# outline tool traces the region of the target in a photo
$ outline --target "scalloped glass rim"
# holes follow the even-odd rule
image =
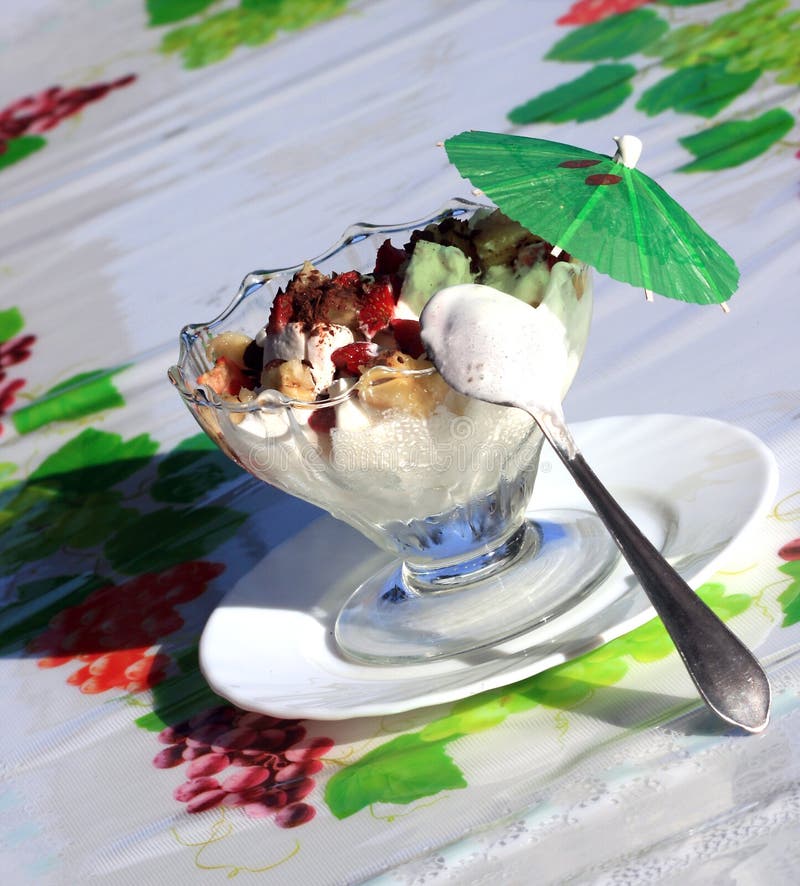
[[[216,318],[206,322],[188,324],[182,328],[179,337],[179,353],[177,362],[168,369],[168,377],[185,401],[203,407],[210,407],[230,413],[242,414],[288,408],[315,409],[336,405],[352,395],[353,388],[323,403],[294,400],[276,391],[262,392],[261,398],[244,404],[224,400],[208,387],[187,382],[187,377],[193,380],[211,367],[210,361],[203,363],[200,355],[205,358],[205,346],[213,335],[226,330],[222,327],[241,306],[269,283],[279,277],[289,277],[302,268],[305,260],[295,265],[269,270],[254,270],[246,275],[231,302]],[[360,222],[349,225],[338,240],[329,249],[308,261],[316,265],[329,261],[349,246],[377,234],[391,235],[415,230],[451,217],[467,216],[482,208],[494,207],[461,198],[451,198],[434,213],[408,222],[385,224]],[[386,369],[388,375],[429,375],[435,372],[434,368],[421,370]],[[265,392],[270,398],[262,398]]]

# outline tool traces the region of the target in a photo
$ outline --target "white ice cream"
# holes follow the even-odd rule
[[[358,380],[350,378],[335,379],[331,353],[354,340],[349,328],[324,323],[305,333],[300,323],[290,322],[281,333],[255,339],[264,347],[264,361],[301,359],[311,363],[316,393],[326,393],[331,401],[336,411],[336,424],[328,431],[315,431],[314,405],[285,407],[276,392],[263,391],[254,401],[265,408],[222,430],[241,462],[271,484],[316,503],[363,529],[386,520],[413,521],[421,515],[439,514],[493,491],[497,485],[499,472],[512,479],[531,461],[541,436],[527,413],[467,398],[451,390],[428,415],[418,415],[401,408],[374,408],[361,393],[351,392]],[[488,315],[479,294],[497,291],[471,282],[441,289],[423,310],[423,342],[432,329],[464,373],[482,373],[492,398],[509,383],[516,396],[534,397],[540,405],[556,411],[578,368],[588,333],[591,313],[591,285],[584,266],[559,261],[549,273],[546,267],[520,268],[514,275],[514,291],[536,298],[537,309],[506,295],[502,296],[515,306]],[[535,377],[528,373],[512,380],[496,376],[498,365],[463,359],[464,350],[447,344],[454,329],[451,320],[437,319],[435,306],[449,303],[460,327],[472,325],[476,348],[488,327],[501,349],[535,354],[537,364],[547,368]],[[524,331],[515,311],[523,318],[533,313],[538,320],[534,334]],[[414,309],[401,297],[395,316],[416,319]],[[450,246],[433,250],[438,263],[441,252]]]

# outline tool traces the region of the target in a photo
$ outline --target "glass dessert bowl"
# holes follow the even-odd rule
[[[227,455],[255,477],[314,504],[360,531],[395,559],[354,590],[338,616],[334,638],[344,654],[362,662],[405,663],[467,653],[524,633],[573,605],[606,577],[617,559],[616,547],[591,511],[534,512],[530,510],[543,442],[540,430],[525,412],[464,397],[449,388],[423,353],[416,317],[430,295],[445,286],[478,280],[512,293],[558,317],[571,359],[561,387],[565,395],[578,368],[589,332],[592,296],[589,269],[567,255],[552,259],[549,246],[489,207],[454,199],[429,218],[392,226],[355,225],[325,254],[304,265],[248,274],[230,306],[215,320],[182,329],[178,362],[168,373],[198,423]],[[411,239],[400,249],[391,238]]]

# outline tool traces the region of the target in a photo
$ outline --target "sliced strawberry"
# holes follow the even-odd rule
[[[197,383],[206,385],[220,395],[238,395],[242,387],[251,387],[254,381],[248,378],[237,364],[225,357],[220,357],[216,362],[214,368],[198,377]]]
[[[361,275],[356,269],[342,273],[332,275],[332,281],[342,287],[351,287],[358,288],[361,282]]]
[[[397,273],[400,267],[407,258],[405,250],[393,246],[388,238],[377,251],[375,267],[373,272],[375,276],[393,275]]]
[[[336,424],[336,411],[334,407],[330,406],[329,407],[321,408],[314,410],[309,417],[308,426],[317,433],[329,433]]]
[[[275,297],[272,306],[266,330],[267,334],[273,334],[280,333],[292,319],[293,311],[293,299],[291,294],[279,291]]]
[[[395,300],[392,286],[388,279],[376,280],[372,285],[365,286],[365,301],[359,312],[359,327],[364,335],[370,339],[378,332],[387,328],[394,314],[395,306]]]
[[[352,342],[333,351],[331,355],[331,359],[335,367],[352,375],[358,375],[360,366],[367,364],[378,352],[378,347],[373,342]]]
[[[419,320],[407,319],[395,319],[391,321],[390,327],[393,334],[399,350],[408,355],[414,358],[418,358],[424,351],[424,347],[421,339],[420,332],[421,329]]]

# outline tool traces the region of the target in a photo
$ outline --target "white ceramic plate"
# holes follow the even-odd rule
[[[271,552],[235,585],[210,617],[201,639],[200,656],[202,670],[214,690],[240,707],[289,718],[339,719],[389,714],[457,699],[524,678],[588,651],[640,625],[654,615],[652,608],[623,560],[595,591],[556,618],[510,641],[453,658],[403,666],[361,665],[344,658],[333,643],[333,625],[340,607],[359,583],[390,559],[357,532],[331,517],[323,517]],[[771,505],[777,482],[777,469],[771,452],[751,433],[712,419],[656,415],[609,418],[578,424],[572,429],[589,464],[673,566],[696,587],[712,572],[720,558]],[[552,451],[544,451],[531,509],[568,508],[588,509],[588,504]]]

